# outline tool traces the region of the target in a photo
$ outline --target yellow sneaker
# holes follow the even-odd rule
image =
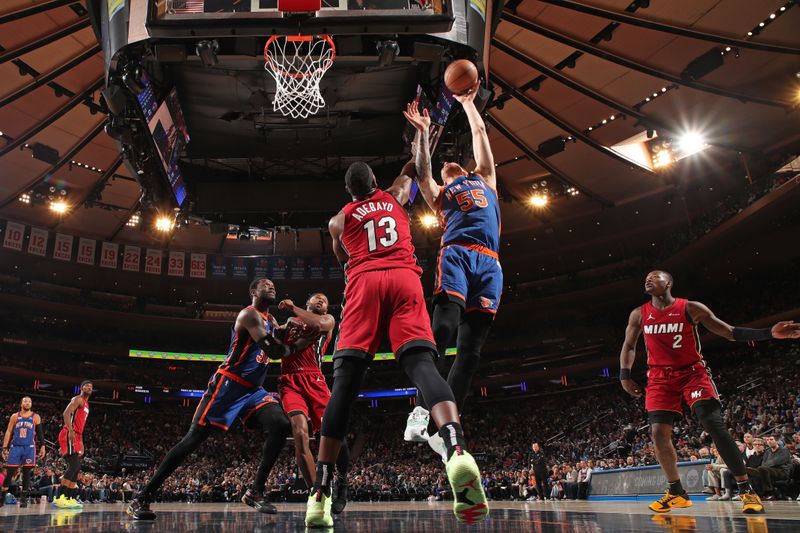
[[[685,493],[681,495],[675,495],[671,494],[667,491],[663,497],[650,504],[649,507],[653,512],[663,513],[668,512],[674,508],[684,508],[691,507],[692,503],[687,494]]]
[[[66,509],[70,509],[74,507],[70,504],[70,500],[64,494],[60,494],[58,498],[55,499],[54,504],[59,508]]]
[[[331,512],[332,499],[330,495],[326,495],[321,491],[312,491],[307,503],[307,510],[305,518],[305,525],[308,527],[333,527],[333,520]]]
[[[763,504],[760,498],[757,494],[753,493],[741,493],[742,509],[743,513],[750,514],[761,514],[765,512]]]
[[[83,509],[83,504],[74,498],[68,498],[67,501],[72,509]]]
[[[489,509],[481,481],[479,469],[473,457],[467,452],[455,453],[451,456],[446,465],[446,471],[454,496],[454,512],[458,520],[467,524],[475,524],[485,519],[489,513]]]

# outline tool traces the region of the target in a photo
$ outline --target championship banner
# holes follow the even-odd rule
[[[321,280],[325,278],[325,272],[327,264],[327,258],[319,257],[313,257],[309,262],[308,268],[309,278],[313,280]]]
[[[29,242],[27,252],[30,254],[45,257],[47,245],[49,238],[49,231],[40,228],[32,227],[31,229]]]
[[[126,245],[123,258],[123,265],[122,269],[125,271],[139,272],[140,268],[141,250],[139,246]]]
[[[158,249],[152,249],[148,248],[146,251],[145,262],[145,273],[157,275],[160,275],[162,270],[162,251]]]
[[[78,251],[76,259],[77,263],[87,265],[93,266],[95,262],[96,241],[92,239],[84,238],[79,239]]]
[[[264,257],[258,257],[253,260],[253,274],[254,278],[269,278],[270,264],[271,264],[269,259]]]
[[[248,278],[248,266],[246,258],[242,257],[230,257],[231,274],[233,278],[244,279]]]
[[[227,276],[226,258],[221,255],[213,255],[211,258],[211,276],[219,278]]]
[[[117,269],[118,257],[118,252],[119,248],[118,244],[109,242],[102,242],[101,248],[100,267],[113,269]]]
[[[343,279],[344,275],[343,269],[336,259],[331,259],[331,263],[328,270],[328,279],[334,280]]]
[[[168,259],[168,276],[184,277],[185,252],[170,251]]]
[[[287,262],[285,258],[281,257],[271,257],[272,263],[272,268],[271,279],[276,280],[283,280],[287,279]]]
[[[192,278],[206,278],[207,262],[206,258],[206,254],[196,253],[191,253],[190,276]]]
[[[56,233],[55,244],[53,252],[53,258],[64,261],[71,261],[72,257],[73,236]]]
[[[12,249],[18,251],[22,251],[22,246],[25,228],[24,225],[8,221],[6,225],[3,247]]]
[[[306,279],[306,262],[305,258],[299,257],[290,258],[290,279]]]

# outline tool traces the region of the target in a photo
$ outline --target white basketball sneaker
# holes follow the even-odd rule
[[[429,437],[427,429],[430,421],[430,415],[428,411],[420,406],[418,406],[408,415],[407,424],[404,434],[404,440],[410,442],[427,442]]]
[[[434,452],[441,456],[443,463],[447,464],[448,459],[447,454],[446,447],[442,438],[438,433],[434,433],[436,434],[430,435],[427,442]]]

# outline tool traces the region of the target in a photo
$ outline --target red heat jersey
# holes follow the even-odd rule
[[[641,323],[650,367],[670,367],[677,369],[687,367],[703,359],[701,353],[701,347],[696,325],[690,321],[687,311],[687,300],[678,298],[666,309],[660,310],[654,307],[650,301],[641,306]]]
[[[84,406],[75,410],[72,416],[72,424],[75,434],[82,434],[88,417],[89,411],[89,405],[88,400],[84,399]]]
[[[329,340],[326,334],[322,334],[303,350],[281,359],[281,374],[298,373],[320,373],[323,355],[327,347]],[[291,330],[286,332],[287,337],[284,342],[290,345],[297,341],[297,338],[288,338],[295,336]],[[295,318],[295,320],[302,322],[300,318]]]
[[[344,230],[340,240],[349,257],[346,273],[349,280],[361,272],[376,270],[403,268],[412,269],[421,275],[422,271],[417,264],[412,241],[408,215],[392,195],[385,191],[379,190],[369,198],[348,203],[342,210],[345,216]]]

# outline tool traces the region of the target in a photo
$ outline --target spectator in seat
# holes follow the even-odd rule
[[[722,490],[724,483],[721,471],[726,468],[724,461],[718,452],[716,446],[712,445],[711,448],[711,455],[715,458],[714,462],[706,465],[705,469],[707,473],[708,483],[707,487],[711,489],[714,493],[709,497],[705,499],[708,501],[717,501],[722,499]]]
[[[774,436],[768,436],[766,439],[767,449],[766,449],[760,466],[754,469],[748,468],[748,474],[758,479],[762,486],[764,499],[768,500],[772,500],[776,499],[774,484],[775,481],[788,479],[791,471],[792,465],[791,457],[788,450],[780,445]]]
[[[578,499],[584,500],[588,498],[589,487],[593,470],[591,466],[585,460],[580,463],[581,468],[579,472],[578,483]]]
[[[566,471],[564,488],[567,499],[571,499],[572,500],[577,499],[578,493],[578,470],[571,465],[567,465],[567,471]]]

